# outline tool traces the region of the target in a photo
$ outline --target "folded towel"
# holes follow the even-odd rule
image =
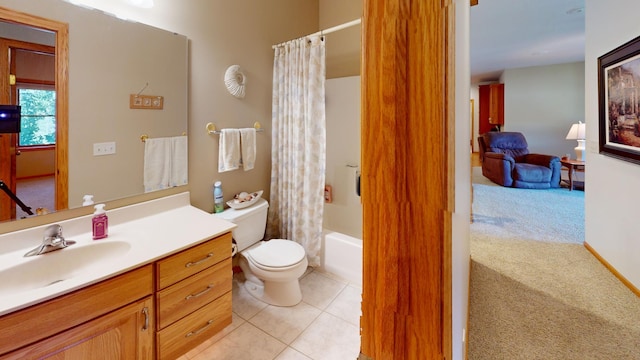
[[[171,170],[171,142],[170,138],[150,138],[145,140],[144,164],[143,179],[145,191],[146,192],[154,191],[164,189],[169,187]]]
[[[238,169],[240,164],[241,155],[240,150],[240,133],[238,129],[222,129],[219,140],[219,149],[218,172],[224,172]]]
[[[177,136],[171,138],[171,147],[172,151],[170,175],[170,187],[187,185],[188,181],[188,147],[187,136]]]
[[[256,156],[256,132],[255,128],[244,128],[240,129],[241,143],[241,154],[243,167],[244,171],[250,170],[254,168]]]

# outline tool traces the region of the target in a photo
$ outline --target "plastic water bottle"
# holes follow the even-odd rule
[[[224,208],[223,196],[223,192],[221,186],[222,185],[221,181],[216,181],[214,184],[214,188],[213,192],[214,198],[214,213],[218,213],[223,212]]]

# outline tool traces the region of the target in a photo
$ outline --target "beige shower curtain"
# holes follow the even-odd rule
[[[289,239],[299,243],[305,248],[310,266],[319,266],[323,221],[326,143],[325,98],[325,42],[319,35],[295,40],[279,45],[275,49],[274,64],[272,111],[272,164],[268,229],[267,237]]]

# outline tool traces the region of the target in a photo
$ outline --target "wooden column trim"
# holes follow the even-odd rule
[[[362,30],[362,183],[364,264],[363,285],[361,359],[443,359],[451,357],[451,214],[453,210],[453,68],[453,7],[450,0],[437,2],[409,0],[378,1],[364,0]]]

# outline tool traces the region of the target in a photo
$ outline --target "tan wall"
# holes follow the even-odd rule
[[[272,45],[318,31],[318,0],[280,0],[264,1],[246,0],[224,1],[192,1],[185,3],[168,0],[155,0],[155,6],[151,9],[122,8],[133,19],[186,35],[190,41],[189,110],[189,181],[192,205],[211,212],[213,207],[212,187],[215,180],[222,180],[225,202],[238,192],[264,190],[263,198],[269,199],[271,162],[271,107],[273,54]],[[265,131],[257,134],[257,156],[255,168],[247,172],[240,170],[222,173],[217,172],[218,137],[206,134],[205,125],[212,121],[220,128],[252,126],[255,121],[260,121]],[[237,99],[228,93],[223,81],[225,70],[234,63],[241,66],[247,78],[245,99]]]
[[[16,176],[18,179],[41,176],[48,175],[53,175],[55,172],[55,148],[51,148],[35,150],[23,150],[20,155],[16,158],[17,167],[16,172]]]
[[[187,39],[183,36],[105,15],[101,12],[78,7],[61,0],[33,0],[28,2],[16,0],[0,0],[0,6],[69,24],[69,129],[68,133],[69,189],[69,208],[81,206],[83,194],[93,194],[96,201],[102,202],[143,193],[143,170],[144,144],[139,140],[142,133],[154,137],[180,135],[187,127]],[[129,108],[129,94],[136,94],[144,88],[145,84],[149,84],[142,94],[164,96],[164,110],[134,110]],[[116,155],[93,156],[93,143],[116,142]]]
[[[361,45],[360,39],[361,29],[361,24],[350,28],[345,29],[326,35],[326,75],[328,79],[343,77],[360,75],[360,67]],[[362,1],[358,0],[320,0],[319,17],[319,25],[322,30],[345,23],[362,17]]]
[[[571,125],[580,121],[584,122],[585,114],[585,99],[584,95],[585,73],[585,62],[570,63],[505,70],[502,76],[505,85],[504,104],[504,111],[505,119],[504,130],[522,132],[525,136],[531,152],[549,154],[560,156],[568,153],[575,159],[574,148],[578,142],[565,139]]]
[[[599,122],[598,57],[626,43],[638,35],[637,22],[637,15],[640,10],[640,3],[634,0],[622,0],[616,2],[617,7],[610,7],[608,3],[592,0],[587,0],[585,16],[586,43],[585,70],[585,117],[587,142],[585,192],[585,241],[621,275],[627,279],[636,289],[640,289],[640,245],[634,224],[638,221],[637,212],[637,205],[640,200],[640,188],[635,185],[640,176],[640,167],[636,164],[621,160],[599,153]],[[601,20],[615,18],[613,22],[606,22]]]

